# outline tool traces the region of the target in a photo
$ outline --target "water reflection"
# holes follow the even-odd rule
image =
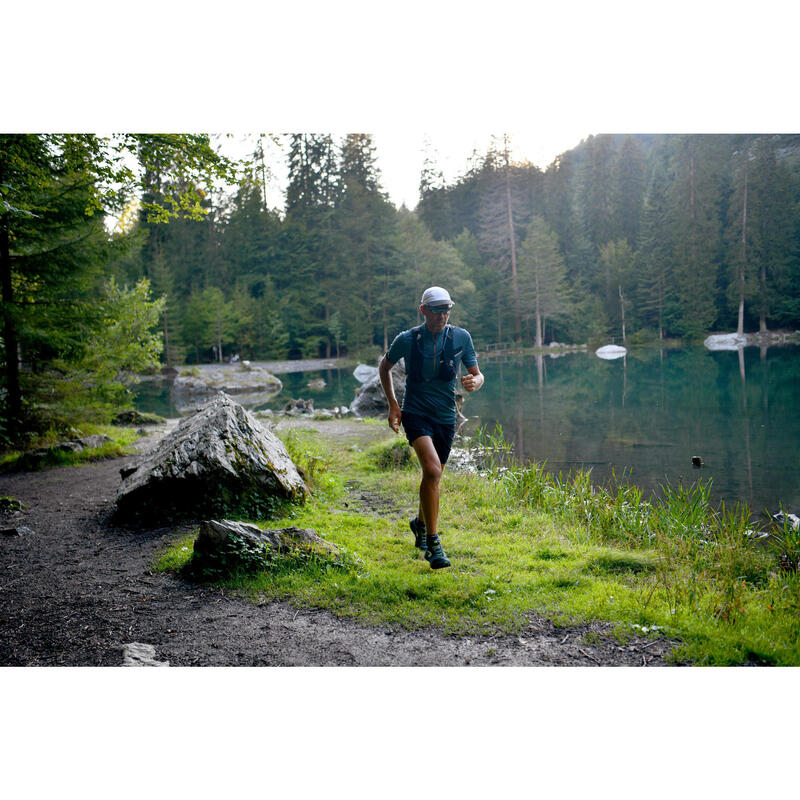
[[[677,349],[630,349],[624,358],[603,361],[591,353],[572,352],[556,359],[543,355],[480,363],[487,380],[480,392],[465,393],[463,433],[474,433],[479,426],[500,424],[521,460],[543,461],[551,472],[566,472],[576,467],[591,468],[595,481],[608,481],[614,473],[651,491],[668,482],[690,484],[700,478],[713,480],[713,497],[727,505],[744,500],[755,510],[800,507],[800,471],[797,466],[800,441],[800,346],[768,348],[747,347],[732,351],[709,351],[702,347]],[[260,407],[281,409],[289,399],[313,398],[316,409],[349,406],[359,385],[349,370],[282,373],[283,391]],[[137,407],[171,417],[180,415],[166,383],[149,382],[140,386]],[[691,457],[699,454],[705,463],[701,471],[692,468]],[[324,378],[324,387],[312,390],[308,383]]]
[[[800,403],[800,347],[789,346],[760,351],[755,348],[710,352],[702,348],[630,350],[625,357],[614,361],[597,359],[591,354],[575,353],[554,361],[543,356],[481,364],[487,379],[483,390],[468,397],[464,406],[465,432],[473,432],[480,425],[500,424],[522,458],[546,462],[549,470],[566,472],[575,467],[592,468],[594,479],[607,482],[615,472],[650,491],[668,482],[690,484],[699,477],[713,480],[713,497],[729,504],[744,500],[755,510],[800,504],[797,463],[800,429],[795,409]],[[690,458],[698,453],[705,463],[702,471],[693,470]]]

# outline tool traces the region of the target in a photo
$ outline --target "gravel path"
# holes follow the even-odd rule
[[[120,526],[110,520],[121,469],[133,456],[44,472],[0,475],[0,494],[20,499],[27,508],[2,520],[2,528],[25,526],[34,532],[16,536],[0,534],[0,666],[122,665],[124,645],[136,641],[154,646],[156,660],[175,666],[294,666],[623,665],[662,665],[670,642],[645,640],[621,646],[603,634],[607,627],[599,624],[563,630],[532,614],[529,629],[519,637],[452,637],[435,630],[416,631],[371,627],[318,610],[299,610],[286,602],[248,603],[229,592],[188,582],[171,574],[152,573],[149,567],[160,550],[190,529],[176,527],[144,529]],[[599,634],[600,642],[583,643],[588,632]]]

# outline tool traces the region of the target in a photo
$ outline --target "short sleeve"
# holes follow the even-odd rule
[[[468,331],[464,330],[465,337],[462,356],[462,364],[467,368],[477,365],[478,361],[471,336]]]
[[[406,343],[408,338],[406,330],[396,336],[388,350],[386,356],[389,362],[396,364],[400,359],[405,357],[407,349]]]

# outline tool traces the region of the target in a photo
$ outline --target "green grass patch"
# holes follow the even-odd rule
[[[0,471],[6,472],[36,470],[75,465],[110,458],[115,458],[127,454],[131,445],[137,441],[139,435],[135,428],[98,424],[87,424],[70,436],[59,435],[52,430],[37,439],[30,450],[22,451],[8,451],[0,455]],[[57,442],[96,434],[105,434],[111,439],[98,447],[85,448],[79,452],[73,452],[57,448]],[[33,455],[33,450],[46,450],[42,455]]]
[[[540,467],[497,466],[485,474],[444,473],[440,529],[452,568],[433,572],[414,546],[408,523],[417,506],[418,470],[390,464],[384,454],[401,447],[394,436],[364,450],[348,448],[341,440],[295,429],[284,437],[292,454],[312,477],[313,494],[303,507],[292,507],[284,518],[269,521],[270,528],[295,525],[314,529],[348,556],[341,566],[278,559],[253,574],[227,577],[219,582],[255,600],[284,599],[302,607],[319,607],[369,623],[417,628],[430,625],[455,634],[520,633],[530,612],[544,615],[559,623],[610,622],[621,641],[634,635],[667,636],[681,641],[674,658],[698,664],[800,664],[800,581],[796,572],[782,568],[774,552],[747,537],[748,517],[744,509],[713,511],[708,504],[708,487],[667,487],[661,501],[646,501],[634,486],[608,490],[593,486],[586,475],[551,476]],[[160,556],[157,569],[181,569],[187,562],[192,546],[185,539]],[[378,513],[360,506],[354,495],[381,498]]]

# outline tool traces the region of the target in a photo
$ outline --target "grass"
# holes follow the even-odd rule
[[[93,424],[83,424],[80,431],[74,431],[68,436],[58,434],[53,428],[31,443],[31,450],[50,448],[43,457],[32,458],[29,451],[10,450],[0,454],[0,471],[7,472],[49,468],[74,465],[109,458],[114,458],[127,454],[131,445],[140,437],[135,428],[115,425]],[[54,447],[57,442],[96,434],[106,434],[111,440],[98,447],[85,448],[79,452],[62,451]]]
[[[550,475],[541,465],[515,466],[499,433],[494,436],[495,454],[483,459],[489,465],[482,473],[447,472],[443,481],[441,521],[442,541],[454,566],[434,573],[415,548],[406,522],[415,513],[418,476],[415,458],[405,459],[397,437],[376,432],[377,444],[360,449],[299,428],[285,435],[288,450],[315,487],[306,506],[292,508],[284,518],[258,522],[273,527],[293,525],[312,528],[344,551],[346,566],[275,559],[260,573],[220,581],[255,600],[287,599],[299,606],[323,608],[367,622],[415,628],[434,625],[451,634],[521,633],[531,612],[547,616],[559,625],[605,620],[622,641],[634,635],[665,636],[681,641],[673,653],[675,661],[699,664],[800,664],[800,581],[796,572],[782,567],[779,554],[747,534],[750,524],[746,508],[712,510],[708,486],[666,487],[660,500],[646,500],[636,487],[599,488],[591,484],[588,474]],[[156,564],[159,569],[181,570],[191,559],[191,536],[169,547]]]

